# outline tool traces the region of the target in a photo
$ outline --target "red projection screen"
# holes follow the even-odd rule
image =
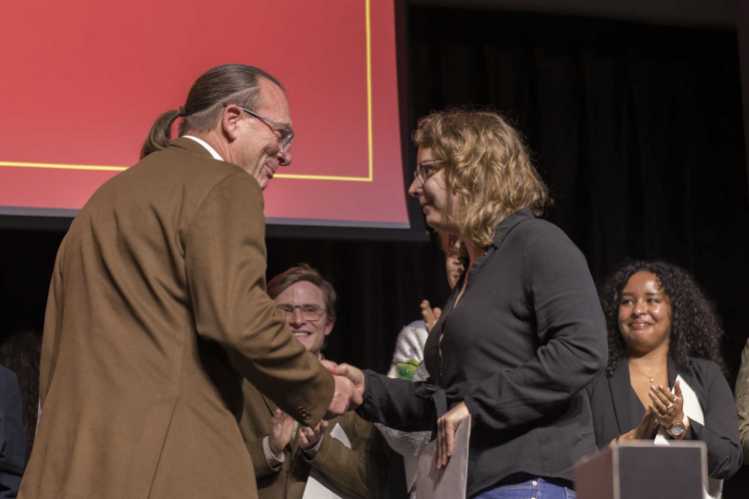
[[[265,191],[266,217],[274,225],[408,229],[410,225],[405,193],[398,91],[395,0],[225,0],[208,4],[194,0],[132,0],[125,2],[23,0],[5,5],[0,23],[4,75],[0,82],[4,113],[0,114],[0,215],[71,218],[99,185],[137,161],[140,147],[156,115],[183,104],[190,85],[206,68],[225,63],[244,63],[262,67],[278,77],[287,88],[296,134],[292,166],[282,169]]]

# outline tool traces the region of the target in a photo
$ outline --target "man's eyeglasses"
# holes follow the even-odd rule
[[[284,313],[288,317],[294,316],[296,310],[300,311],[302,319],[309,321],[319,321],[326,313],[323,307],[313,304],[304,304],[300,305],[284,304],[278,304],[277,309]]]
[[[424,182],[444,167],[445,161],[443,160],[436,159],[434,160],[430,160],[418,163],[414,172],[414,178]]]
[[[247,108],[239,106],[243,111],[255,118],[264,124],[275,134],[278,139],[280,147],[283,151],[287,151],[291,144],[294,138],[294,132],[292,128],[284,125],[280,125],[269,119]]]

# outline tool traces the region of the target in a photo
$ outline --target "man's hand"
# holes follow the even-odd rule
[[[359,369],[351,365],[345,363],[339,364],[335,364],[334,362],[323,360],[322,363],[331,373],[337,376],[343,376],[352,382],[354,389],[352,404],[354,409],[363,403],[363,397],[365,389],[365,377],[363,372]]]
[[[325,419],[330,419],[333,417],[341,415],[361,404],[361,397],[358,398],[358,402],[356,402],[356,391],[352,382],[346,377],[341,375],[333,374],[334,386],[334,391]]]
[[[277,408],[271,420],[272,426],[271,434],[269,436],[269,444],[272,452],[277,455],[282,453],[290,441],[296,428],[296,423],[294,419]]]
[[[430,332],[434,326],[441,316],[442,312],[440,308],[436,307],[432,309],[430,302],[425,299],[420,302],[420,309],[422,317],[426,325],[427,330]]]
[[[328,425],[327,421],[322,420],[314,427],[302,427],[297,435],[297,442],[300,448],[307,450],[316,446],[322,437]]]
[[[446,467],[455,449],[455,435],[459,425],[470,418],[470,414],[466,405],[464,402],[460,402],[448,411],[437,420],[438,431],[435,458],[435,465],[438,469]]]

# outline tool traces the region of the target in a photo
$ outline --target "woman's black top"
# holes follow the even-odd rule
[[[459,303],[455,305],[458,287],[446,304],[445,311],[430,335],[425,348],[425,362],[431,378],[423,383],[408,383],[367,371],[365,400],[359,411],[366,418],[405,430],[421,430],[433,428],[442,401],[448,406],[464,400],[473,419],[468,474],[468,494],[473,495],[514,476],[525,475],[572,480],[572,469],[578,458],[596,450],[588,398],[583,388],[606,366],[607,354],[605,324],[595,287],[583,255],[559,228],[548,222],[535,218],[529,210],[521,210],[498,224],[493,242],[467,276],[468,285]]]
[[[678,369],[671,360],[668,365],[669,385],[673,386],[678,373],[696,394],[704,416],[703,425],[690,419],[690,432],[687,438],[705,442],[707,449],[707,461],[708,473],[711,478],[724,479],[733,475],[742,466],[742,450],[738,434],[738,422],[736,406],[731,389],[718,366],[711,361],[690,357],[684,367]],[[624,359],[617,366],[612,374],[603,373],[589,387],[597,445],[602,448],[608,445],[614,438],[637,427],[643,417],[645,409],[631,386],[628,364]]]

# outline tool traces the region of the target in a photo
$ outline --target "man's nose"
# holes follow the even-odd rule
[[[292,324],[302,324],[305,320],[301,309],[297,307],[295,307],[289,317],[291,325]]]
[[[280,149],[278,155],[278,161],[280,166],[288,166],[291,164],[292,160],[292,155],[290,150],[288,150]]]

